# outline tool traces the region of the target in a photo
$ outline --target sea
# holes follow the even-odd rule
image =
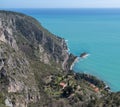
[[[114,92],[120,91],[120,9],[98,9],[81,8],[77,9],[11,9],[11,10],[24,13],[33,17],[37,19],[41,24],[44,27],[54,34],[63,38],[66,40],[70,53],[72,53],[77,56],[80,56],[81,53],[85,52],[89,54],[90,55],[86,58],[81,59],[74,65],[73,70],[76,72],[80,72],[90,74],[95,76],[99,79],[103,80],[111,89]]]

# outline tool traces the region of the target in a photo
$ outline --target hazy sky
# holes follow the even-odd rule
[[[85,7],[90,8],[120,8],[120,0],[0,0],[0,8],[87,8]]]

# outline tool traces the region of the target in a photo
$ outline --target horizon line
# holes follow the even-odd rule
[[[33,8],[29,7],[23,8],[24,7],[20,8],[15,8],[11,7],[13,8],[0,8],[1,9],[120,9],[120,6],[119,8],[117,7],[108,7],[110,8],[106,7],[87,7],[73,8],[59,8],[51,7],[53,8],[50,7],[46,8],[48,7],[44,8],[42,8],[40,7],[36,8],[32,7]]]

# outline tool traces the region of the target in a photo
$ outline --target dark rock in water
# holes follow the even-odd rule
[[[80,57],[83,58],[87,56],[89,54],[85,52],[83,53],[81,53]]]

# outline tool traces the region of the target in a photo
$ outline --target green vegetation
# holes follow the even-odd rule
[[[5,101],[4,103],[5,99],[5,98],[3,94],[4,93],[0,93],[0,107],[3,107],[1,106],[5,107]]]
[[[47,30],[42,27],[36,20],[30,17],[23,14],[20,14],[13,12],[0,11],[0,16],[1,20],[0,21],[1,25],[0,32],[0,38],[2,33],[6,37],[6,42],[0,42],[0,100],[0,107],[5,107],[5,99],[8,98],[12,101],[12,104],[16,107],[17,103],[21,107],[21,104],[25,105],[26,103],[28,107],[120,107],[120,93],[114,93],[110,92],[110,90],[105,88],[104,82],[100,80],[93,76],[85,74],[74,73],[74,71],[69,71],[71,65],[76,57],[70,53],[69,58],[65,64],[66,69],[62,70],[62,65],[65,60],[68,53],[66,52],[67,48],[65,40],[52,34]]]

